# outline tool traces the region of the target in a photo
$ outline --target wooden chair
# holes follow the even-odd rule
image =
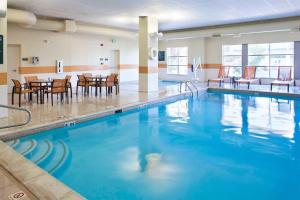
[[[84,75],[77,75],[78,78],[77,82],[76,91],[76,95],[78,95],[78,88],[81,87],[82,89],[82,93],[84,93],[85,95],[86,89],[86,81]]]
[[[118,75],[119,77],[119,75],[115,73],[113,73],[111,74],[115,76],[115,80],[116,92],[119,93],[119,87],[120,89],[119,80]]]
[[[12,80],[14,84],[12,91],[12,103],[14,106],[14,94],[18,94],[19,96],[19,107],[21,107],[21,96],[22,94],[26,95],[27,94],[29,95],[33,93],[33,91],[27,88],[26,89],[24,84],[22,87],[22,85],[18,80],[12,79]]]
[[[209,87],[210,82],[215,82],[219,83],[219,87],[221,87],[224,82],[225,78],[228,78],[230,67],[221,66],[219,69],[218,76],[216,79],[209,79],[207,84]]]
[[[248,89],[250,88],[250,84],[258,81],[258,79],[256,79],[256,67],[252,66],[246,66],[244,70],[243,77],[237,80],[235,80],[235,85],[246,84],[248,85]]]
[[[25,85],[28,89],[30,85],[30,82],[38,80],[38,76],[28,76],[23,78],[25,78],[26,85],[25,83]],[[39,86],[37,83],[33,83],[31,84],[32,88],[30,89],[34,90],[37,90]]]
[[[65,80],[66,78],[67,84],[66,86],[68,91],[70,88],[70,95],[72,99],[72,87],[71,80],[72,76],[70,75],[66,75]]]
[[[62,102],[64,98],[64,95],[66,92],[67,104],[69,100],[68,97],[67,80],[65,79],[54,79],[51,84],[51,88],[47,92],[51,94],[51,103],[53,107],[53,96],[55,93],[58,97],[59,93],[60,95],[61,102]]]
[[[278,70],[278,75],[277,80],[272,81],[271,84],[271,91],[273,90],[273,86],[285,86],[287,87],[287,91],[289,92],[290,86],[295,84],[295,82],[292,78],[292,67],[279,67]]]
[[[115,80],[116,82],[116,75],[114,74],[110,74],[112,75],[107,76],[105,80],[106,81],[101,82],[100,89],[100,93],[101,91],[101,87],[105,87],[106,89],[106,96],[107,94],[112,92],[113,87],[116,87],[116,95],[118,94],[118,90]]]
[[[96,91],[99,86],[100,88],[100,84],[99,84],[91,77],[94,76],[90,73],[84,73],[83,75],[85,79],[86,89],[86,93],[89,94],[90,88],[95,87],[95,93],[97,93],[97,91]]]

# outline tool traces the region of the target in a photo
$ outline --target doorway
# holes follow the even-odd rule
[[[113,50],[111,51],[110,60],[110,66],[109,66],[112,73],[117,73],[118,71],[118,70],[120,63],[120,50]]]
[[[7,50],[7,63],[8,81],[8,93],[10,93],[12,92],[13,84],[12,79],[20,80],[19,67],[20,67],[21,55],[21,46],[19,45],[15,45],[9,44]]]

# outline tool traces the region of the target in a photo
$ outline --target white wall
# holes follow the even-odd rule
[[[110,54],[111,50],[120,50],[120,64],[137,65],[138,61],[138,47],[137,40],[103,36],[88,34],[70,33],[43,31],[22,28],[13,24],[8,24],[8,44],[16,44],[21,45],[21,58],[28,58],[34,56],[39,57],[39,64],[35,65],[32,64],[27,61],[21,61],[21,67],[48,67],[56,65],[56,60],[63,60],[65,66],[104,66],[99,63],[101,63],[100,58],[110,58]],[[120,73],[121,81],[126,81],[137,80],[137,69],[135,70],[121,70]],[[41,78],[49,78],[63,77],[67,74],[73,74],[72,82],[75,84],[77,79],[75,74],[81,74],[83,71],[75,71],[71,73],[57,74],[36,74]],[[105,75],[110,73],[110,69],[105,70],[87,71],[91,73]],[[123,73],[129,73],[131,76],[124,78]],[[110,61],[106,62],[103,62],[105,66],[109,67]],[[29,74],[21,75],[22,79],[25,76],[29,76]],[[115,38],[115,42],[111,41]]]
[[[275,32],[273,33],[261,33],[257,34],[245,35],[236,38],[234,37],[225,37],[215,38],[211,37],[191,39],[185,39],[165,41],[160,41],[159,48],[161,50],[166,50],[167,47],[174,47],[189,46],[189,63],[192,64],[192,58],[201,55],[202,59],[202,63],[208,65],[215,65],[222,64],[222,45],[246,44],[255,43],[262,43],[283,42],[287,42],[300,41],[300,32]],[[209,67],[203,70],[205,74],[205,80],[217,77],[218,69]],[[166,69],[160,69],[160,78],[167,79],[176,79],[176,76],[166,74]],[[191,77],[191,71],[187,77]]]
[[[168,40],[163,40],[159,41],[159,50],[161,51],[165,51],[169,47],[188,47],[188,54],[189,58],[188,62],[189,64],[193,64],[193,58],[196,58],[201,57],[202,63],[206,63],[206,54],[205,50],[206,42],[205,38],[199,38],[197,39],[188,39],[176,40],[172,40],[166,41]],[[159,78],[162,79],[172,80],[185,79],[189,79],[194,77],[194,73],[193,73],[190,68],[188,71],[188,75],[184,76],[184,75],[177,76],[179,75],[173,75],[167,74],[167,69],[165,68],[160,68],[159,71]],[[199,76],[197,77],[202,77],[205,75],[199,71]],[[166,62],[159,62],[159,64],[166,65]],[[167,56],[166,54],[166,58],[167,60]]]

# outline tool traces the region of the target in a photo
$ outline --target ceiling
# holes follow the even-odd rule
[[[159,18],[159,27],[161,31],[166,31],[178,29],[194,28],[198,27],[236,23],[285,17],[300,16],[300,0],[29,0],[8,0],[8,7],[22,9],[33,12],[38,15],[50,17],[54,17],[68,19],[73,19],[81,22],[105,25],[115,27],[138,30],[138,16],[153,16]]]

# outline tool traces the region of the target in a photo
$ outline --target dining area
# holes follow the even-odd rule
[[[13,83],[11,99],[11,104],[13,105],[17,103],[20,108],[23,102],[35,102],[39,104],[51,103],[52,106],[54,106],[55,97],[57,102],[64,103],[68,103],[73,97],[73,89],[77,88],[76,89],[76,96],[81,95],[87,97],[94,95],[95,97],[100,96],[105,92],[105,96],[116,94],[114,95],[118,95],[120,90],[119,87],[119,81],[118,74],[114,73],[106,75],[88,73],[78,74],[75,77],[71,75],[67,75],[62,78],[53,77],[43,78],[36,76],[28,76],[24,77],[24,82],[14,79],[10,79]],[[77,78],[76,82],[76,86],[73,87],[71,79]]]

